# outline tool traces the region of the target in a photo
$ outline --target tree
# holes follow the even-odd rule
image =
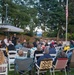
[[[37,9],[35,8],[35,1],[34,0],[24,0],[22,1],[22,0],[2,0],[2,3],[1,6],[2,6],[2,12],[1,12],[1,15],[2,15],[2,23],[4,23],[5,22],[5,16],[6,16],[6,9],[5,9],[5,4],[8,4],[8,8],[7,8],[7,22],[15,26],[20,27],[24,29],[26,28],[26,26],[29,26],[31,31],[33,32],[34,28],[35,28],[38,21],[38,19],[36,18],[36,15],[37,15]],[[32,21],[32,20],[34,20]],[[33,22],[33,23],[32,23]]]
[[[70,25],[74,25],[74,1],[72,0],[69,1],[69,7],[68,5],[69,9],[69,23]]]
[[[1,0],[1,6],[0,4],[1,8],[0,8],[1,10],[0,15],[1,13],[2,24],[4,22],[5,18],[5,10],[4,12],[5,8],[5,0]]]
[[[70,0],[68,6],[69,11],[68,9],[69,12],[68,15],[69,13],[68,20],[68,35],[69,39],[74,39],[74,1],[72,0]]]
[[[33,29],[34,31],[35,27],[40,26],[42,26],[40,27],[44,30],[46,30],[47,27],[48,29],[48,33],[49,35],[51,31],[52,32],[56,34],[55,36],[56,36],[60,37],[61,33],[62,35],[64,31],[63,32],[63,27],[64,29],[66,25],[65,22],[65,17],[66,13],[65,15],[66,0],[1,0],[0,4],[1,2],[0,7],[1,11],[0,11],[2,22],[3,23],[5,22],[6,14],[6,6],[4,5],[8,4],[7,13],[7,19],[8,23],[9,23],[15,26],[20,27],[24,29],[27,27],[25,26],[29,26],[30,30],[29,32],[32,34],[33,34]],[[69,2],[69,25],[73,25],[74,23],[74,18],[73,14],[74,16],[74,10],[73,12],[74,6],[74,1],[72,0],[70,1]]]
[[[29,1],[23,0],[27,3],[25,5],[23,2],[23,6],[27,7],[28,12],[27,13],[30,19],[29,24],[26,25],[30,28],[30,29],[29,33],[33,35],[33,32],[35,28],[36,26],[37,28],[38,18],[36,18],[37,14],[38,11],[37,11],[35,3],[36,3],[35,0],[27,0]]]
[[[49,29],[49,30],[53,31],[54,29],[54,33],[56,29],[58,34],[58,36],[61,32],[62,26],[66,25],[65,24],[65,5],[61,3],[61,5],[59,1],[58,3],[58,0],[40,0],[40,2],[38,4],[38,10],[39,10],[38,14],[39,12],[38,16],[40,24],[40,25],[43,24],[43,25],[48,27]]]

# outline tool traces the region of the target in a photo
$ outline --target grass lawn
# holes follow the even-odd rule
[[[8,71],[8,75],[20,75],[18,74],[19,73],[15,74],[15,70],[11,71]],[[71,68],[70,72],[67,72],[67,75],[74,75],[74,68]],[[56,74],[54,75],[65,75],[65,73],[66,72],[62,71],[63,72],[59,71],[54,73]],[[36,73],[35,68],[35,67],[33,67],[32,70],[32,75],[36,75],[35,71]],[[50,72],[48,71],[43,75],[50,75]],[[23,74],[25,75],[29,75],[29,73],[25,73],[27,74]],[[14,66],[11,67],[14,68]],[[41,73],[40,75],[42,75]]]
[[[74,68],[71,68],[70,72],[67,72],[67,75],[74,75]],[[11,71],[8,71],[8,75],[18,75],[20,74],[15,74],[15,70]],[[65,73],[66,72],[62,71],[63,72],[59,71],[54,74],[56,75],[65,75]],[[36,75],[35,71],[36,73],[35,68],[35,67],[33,67],[32,70],[32,75]],[[43,75],[50,75],[50,72],[48,71]],[[27,73],[25,74],[23,75],[30,75]],[[15,66],[11,67],[14,68],[14,67]],[[42,75],[41,73],[40,75]]]
[[[62,72],[58,71],[58,73],[57,71],[55,75],[65,75],[64,72]],[[10,71],[9,70],[8,75],[14,75],[15,73],[15,71]],[[72,71],[67,74],[69,75],[74,75],[74,69],[72,70],[70,70]],[[47,71],[45,75],[50,75],[49,71],[48,73]],[[36,75],[35,72],[36,71],[31,72],[34,73],[31,75]],[[23,75],[27,75],[29,74],[25,74]],[[19,75],[18,73],[17,75]],[[41,75],[41,74],[40,73],[40,75]]]

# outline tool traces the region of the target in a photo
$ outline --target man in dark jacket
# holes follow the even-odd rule
[[[46,47],[44,51],[44,55],[39,57],[38,61],[37,62],[38,66],[40,66],[40,62],[44,59],[47,58],[51,58],[52,60],[52,58],[49,53],[49,48]]]
[[[16,34],[14,34],[12,38],[12,42],[14,45],[15,46],[17,42],[18,37],[17,39]]]

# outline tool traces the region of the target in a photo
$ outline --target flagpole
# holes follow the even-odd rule
[[[68,27],[68,0],[66,0],[66,43],[68,39],[67,39]]]

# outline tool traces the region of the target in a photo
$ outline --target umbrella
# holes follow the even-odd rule
[[[24,32],[24,30],[20,28],[10,25],[0,25],[0,31],[11,32]]]

